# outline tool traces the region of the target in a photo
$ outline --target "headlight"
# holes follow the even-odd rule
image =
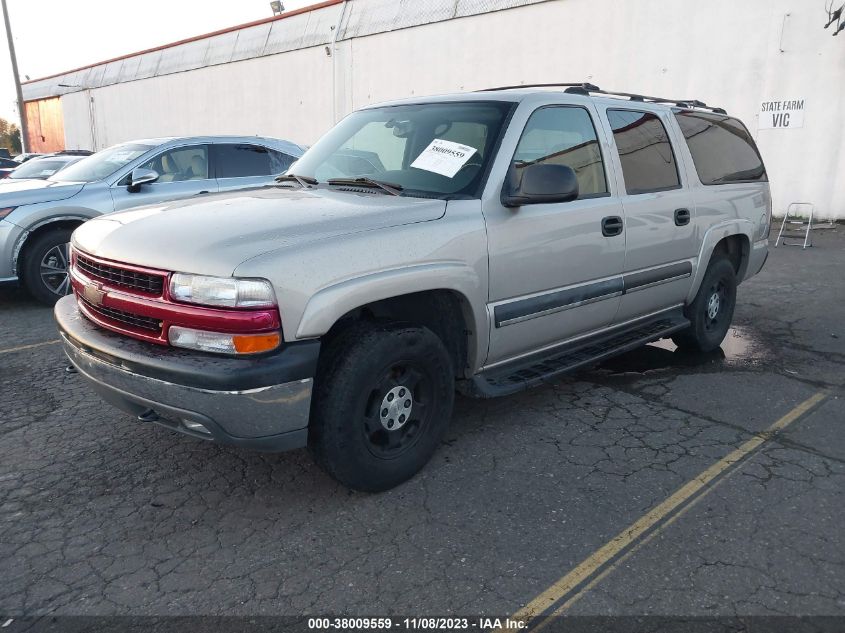
[[[279,332],[270,332],[255,334],[232,334],[200,330],[178,326],[170,326],[168,334],[168,338],[171,345],[183,348],[216,353],[243,354],[252,354],[270,351],[277,348],[282,340]]]
[[[9,215],[10,213],[16,209],[17,208],[13,206],[11,207],[0,208],[0,219],[2,219]]]
[[[270,282],[264,279],[221,278],[181,273],[175,273],[171,276],[169,287],[172,299],[183,302],[217,307],[244,308],[272,307],[276,305],[276,299]]]

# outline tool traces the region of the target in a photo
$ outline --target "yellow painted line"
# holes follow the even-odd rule
[[[654,538],[661,533],[691,509],[716,488],[742,469],[746,462],[728,472],[720,479],[650,533],[595,577],[577,593],[566,601],[550,615],[555,616],[563,615],[573,604],[579,600],[595,586]],[[535,632],[541,630],[548,623],[552,621],[550,618],[531,628]]]
[[[828,391],[820,391],[798,405],[762,432],[757,434],[720,460],[709,467],[628,527],[537,596],[509,618],[527,623],[567,596],[573,589],[592,576],[595,572],[646,532],[701,490],[714,479],[755,450],[777,433],[791,424],[828,397]]]
[[[60,339],[53,340],[25,345],[20,346],[11,348],[4,349],[0,349],[0,354],[12,353],[41,347],[49,345],[53,345],[59,343]]]

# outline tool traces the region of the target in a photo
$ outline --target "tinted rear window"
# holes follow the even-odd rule
[[[295,158],[287,154],[275,150],[269,149],[270,167],[270,174],[277,175],[286,172],[287,170],[295,160]]]
[[[231,178],[273,175],[285,172],[295,159],[281,152],[260,146],[245,144],[218,144],[213,146],[216,158],[216,172],[217,178]]]
[[[767,181],[767,175],[759,152],[747,129],[738,119],[714,114],[694,112],[676,112],[675,116],[689,147],[699,178],[704,185],[711,185],[738,182],[746,182]]]
[[[665,128],[659,118],[653,113],[629,110],[607,109],[607,116],[610,123],[621,162],[627,194],[641,194],[678,188],[680,184],[673,151]]]
[[[243,144],[221,144],[214,147],[216,162],[216,174],[218,178],[229,178],[270,175],[270,157],[267,149],[263,147]]]

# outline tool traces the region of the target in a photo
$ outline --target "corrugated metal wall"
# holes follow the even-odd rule
[[[340,0],[329,0],[324,7],[313,11],[293,12],[291,16],[274,19],[236,30],[192,40],[173,47],[166,47],[24,84],[24,97],[27,101],[192,70],[215,65],[250,59],[328,44],[334,39],[345,40],[468,16],[549,1],[545,0],[350,0],[345,3]],[[341,21],[337,39],[332,33]]]
[[[351,2],[340,31],[340,40],[360,37],[459,18],[535,4],[547,0],[367,0],[356,2]]]

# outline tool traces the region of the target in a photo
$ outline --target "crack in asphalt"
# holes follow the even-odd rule
[[[61,351],[52,346],[4,355],[0,378],[0,612],[11,616],[62,614],[324,614],[328,613],[499,614],[517,607],[672,492],[755,433],[755,422],[743,418],[751,400],[773,418],[771,409],[798,400],[807,388],[828,387],[845,368],[845,356],[814,334],[815,322],[798,302],[785,306],[762,282],[752,286],[737,321],[762,335],[770,361],[742,365],[716,364],[648,371],[636,378],[592,371],[496,402],[457,399],[453,426],[431,463],[410,482],[380,496],[348,492],[322,473],[303,450],[279,456],[250,453],[191,440],[114,411],[92,396],[78,377],[64,374]],[[577,605],[581,613],[840,613],[845,607],[845,549],[841,535],[845,459],[838,443],[820,441],[817,431],[777,435],[745,463],[737,475],[645,547],[595,588]],[[24,326],[31,336],[56,337],[51,316],[13,296],[0,318],[0,332],[9,340]],[[715,390],[744,379],[750,393],[725,391],[728,404],[716,412],[682,397],[685,380],[708,380]],[[815,288],[796,284],[797,302]],[[843,284],[837,281],[826,292],[833,296]],[[789,307],[795,314],[774,318]]]

